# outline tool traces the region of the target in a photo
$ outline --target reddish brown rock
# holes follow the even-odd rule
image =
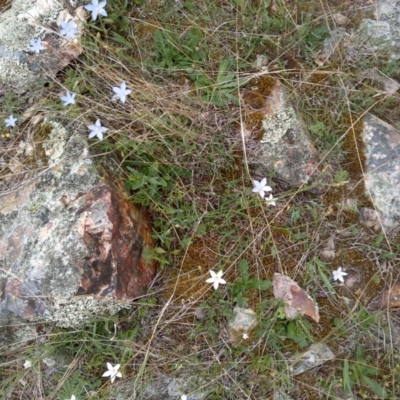
[[[90,255],[82,262],[81,267],[83,272],[78,294],[94,294],[96,298],[107,296],[119,299],[134,299],[144,294],[148,285],[154,277],[155,269],[154,264],[146,264],[142,257],[142,253],[144,245],[152,247],[152,240],[144,212],[127,200],[121,191],[109,182],[102,182],[85,195],[84,203],[80,209],[81,217],[78,229],[83,235],[83,240],[88,248],[93,249]]]
[[[314,301],[296,282],[286,275],[275,273],[273,277],[273,293],[275,298],[283,300],[285,304],[285,309],[284,309],[286,318],[290,320],[295,318],[299,315],[306,315],[308,316],[318,323],[320,318],[319,315],[318,305]]]

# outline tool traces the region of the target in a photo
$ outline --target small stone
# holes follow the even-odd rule
[[[375,231],[379,231],[381,228],[381,217],[378,211],[368,208],[364,207],[360,209],[359,218],[360,223],[365,226],[369,228],[371,228]]]
[[[293,400],[292,398],[285,393],[283,389],[278,389],[274,392],[273,399],[274,400]]]
[[[291,369],[293,375],[297,375],[302,373],[317,366],[321,365],[330,360],[335,358],[335,355],[329,347],[325,344],[321,343],[310,345],[310,349],[298,356],[298,357]]]
[[[319,253],[321,257],[322,258],[328,261],[331,260],[333,260],[335,257],[335,249],[334,236],[331,236],[324,244],[324,246],[320,251]]]
[[[337,13],[333,15],[333,19],[336,23],[338,25],[346,25],[348,23],[349,19],[344,15],[340,13]]]
[[[304,315],[308,316],[318,323],[320,318],[319,313],[318,306],[314,300],[293,280],[289,276],[277,273],[274,273],[273,278],[273,293],[275,298],[283,300],[285,304],[284,312],[287,319],[294,319],[299,315]]]
[[[243,333],[247,333],[256,326],[257,322],[256,316],[254,310],[250,309],[247,309],[239,307],[235,307],[233,311],[234,313],[234,319],[229,322],[228,327],[228,338],[231,343],[242,340]]]
[[[197,307],[195,310],[195,315],[198,320],[202,320],[206,319],[207,315],[206,316],[206,311],[201,307]]]
[[[345,285],[349,288],[354,288],[359,282],[360,284],[360,276],[359,272],[351,268],[346,268],[346,270],[347,276],[344,277]]]
[[[299,187],[314,180],[320,171],[317,152],[315,147],[308,138],[303,128],[302,124],[293,107],[288,100],[288,96],[282,84],[276,82],[271,86],[269,95],[264,97],[265,103],[262,108],[258,109],[256,114],[260,117],[257,127],[259,139],[255,140],[251,136],[247,138],[248,159],[249,165],[253,168],[256,175],[267,176],[273,172],[277,178],[281,179],[293,187]],[[243,132],[251,131],[252,127],[250,122],[243,125]]]

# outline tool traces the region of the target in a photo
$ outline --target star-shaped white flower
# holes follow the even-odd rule
[[[269,197],[265,199],[267,204],[267,205],[272,206],[276,206],[276,204],[275,200],[277,200],[271,195],[273,194],[269,194]]]
[[[99,138],[97,139],[103,140],[103,133],[104,133],[109,130],[108,129],[101,125],[101,123],[99,119],[97,119],[94,125],[89,125],[87,126],[91,132],[88,137],[88,138],[92,138],[96,136]]]
[[[245,340],[247,340],[249,337],[247,333],[243,333],[242,338]]]
[[[83,7],[92,13],[91,15],[94,22],[97,18],[98,14],[102,15],[103,16],[107,16],[107,13],[104,8],[106,4],[106,0],[100,2],[100,4],[98,0],[92,0],[92,3],[88,5],[87,5]]]
[[[120,87],[112,87],[112,88],[119,100],[123,103],[125,103],[126,99],[126,96],[131,93],[131,90],[128,89],[127,90],[125,81],[123,81]]]
[[[107,362],[107,365],[108,371],[107,371],[101,376],[104,377],[110,377],[111,383],[113,383],[116,377],[122,378],[122,376],[121,372],[118,371],[120,367],[120,364],[117,364],[114,366],[111,364]]]
[[[254,189],[253,187],[252,192],[257,193],[259,194],[261,198],[264,198],[266,192],[272,191],[272,189],[271,187],[266,185],[268,179],[264,178],[261,181],[253,180]]]
[[[72,19],[67,22],[61,22],[61,28],[60,33],[63,37],[64,36],[69,40],[73,39],[73,36],[79,32],[75,23]]]
[[[42,42],[40,38],[36,39],[38,40],[31,39],[33,40],[30,40],[30,49],[33,53],[34,52],[38,54],[41,50],[47,49],[42,45]]]
[[[60,96],[61,100],[63,101],[63,105],[66,106],[70,105],[71,104],[75,104],[75,98],[76,94],[75,93],[71,93],[68,91],[67,90],[66,95],[62,96]]]
[[[182,395],[181,398],[181,400],[187,400],[187,395]]]
[[[72,395],[70,399],[65,399],[68,400],[76,400],[76,399],[75,395]]]
[[[211,278],[207,279],[206,282],[209,283],[213,283],[213,286],[215,290],[217,290],[220,283],[221,284],[226,284],[226,282],[223,278],[222,280],[223,271],[221,270],[216,273],[215,272],[210,270]]]
[[[25,369],[31,368],[32,364],[33,363],[29,360],[26,360],[24,364],[23,365]]]
[[[333,278],[335,281],[338,280],[344,283],[344,279],[343,276],[349,275],[346,272],[342,271],[342,267],[337,268],[339,269],[333,271]]]
[[[10,115],[9,118],[5,119],[6,127],[15,127],[15,124],[17,120],[17,118],[14,118],[13,115]]]

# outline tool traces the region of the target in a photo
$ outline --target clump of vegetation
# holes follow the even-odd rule
[[[145,256],[158,260],[161,273],[146,296],[134,302],[131,309],[96,319],[74,331],[37,324],[38,339],[18,349],[3,349],[0,358],[0,393],[2,398],[109,399],[126,384],[130,393],[120,398],[145,398],[146,388],[161,376],[186,377],[181,395],[199,394],[203,399],[266,399],[283,390],[294,399],[337,398],[347,394],[364,398],[399,398],[399,355],[396,349],[398,318],[395,314],[367,310],[366,303],[380,292],[389,273],[394,281],[400,248],[398,238],[389,238],[359,225],[357,207],[371,204],[362,187],[365,158],[360,137],[363,114],[373,108],[379,116],[394,124],[399,123],[391,111],[399,100],[398,95],[386,96],[362,76],[366,69],[376,68],[395,78],[398,72],[391,63],[370,56],[345,64],[339,51],[320,67],[314,61],[334,26],[333,14],[343,12],[350,16],[349,25],[358,26],[360,10],[350,2],[300,1],[147,1],[107,0],[107,15],[86,24],[82,56],[57,75],[56,82],[44,89],[36,107],[82,128],[98,120],[108,129],[103,140],[90,140],[91,149],[100,162],[111,157],[118,166],[114,178],[123,181],[132,201],[146,207],[151,219],[156,247]],[[254,177],[245,160],[240,125],[243,121],[252,128],[255,140],[259,137],[261,110],[275,80],[282,83],[323,159],[321,168],[331,174],[318,193],[290,188],[272,176],[267,177],[277,206],[270,206],[252,191]],[[318,324],[305,317],[287,321],[283,305],[272,296],[271,283],[274,272],[288,274],[319,303],[320,320]],[[292,377],[290,366],[296,354],[317,341],[328,344],[337,357],[317,369]],[[255,310],[258,324],[244,339],[230,344],[225,333],[235,305]],[[355,290],[332,281],[332,272],[340,267],[362,275],[362,285]],[[7,114],[22,114],[26,103],[12,92],[0,103]],[[14,130],[10,137],[0,136],[2,151],[11,159],[19,145],[20,138]],[[335,236],[336,257],[330,261],[320,256],[320,249],[331,236]],[[123,379],[102,378],[107,363],[119,364]],[[123,81],[130,91],[125,102],[113,101],[113,87],[119,87]],[[60,103],[59,91],[76,93],[75,104],[67,108]],[[209,271],[221,271],[226,282],[214,290],[211,284]],[[46,124],[33,128],[33,141],[42,142]],[[355,200],[353,209],[342,207],[349,196]],[[0,163],[0,171],[13,172]],[[266,62],[257,66],[260,55]],[[28,359],[32,367],[22,367]]]

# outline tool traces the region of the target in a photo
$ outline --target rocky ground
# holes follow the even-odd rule
[[[0,392],[2,398],[59,399],[325,399],[398,398],[399,354],[399,187],[399,22],[400,8],[395,1],[357,2],[168,2],[150,1],[64,2],[15,0],[0,3],[0,120],[0,331]]]

